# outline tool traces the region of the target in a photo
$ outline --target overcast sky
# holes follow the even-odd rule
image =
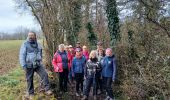
[[[15,2],[12,0],[0,0],[0,5],[1,3],[0,10],[0,32],[6,32],[13,33],[16,29],[16,28],[21,26],[29,28],[29,29],[34,28],[34,29],[39,28],[39,25],[35,22],[33,17],[32,15],[27,13],[21,14],[19,14],[19,11],[18,13],[15,7]]]

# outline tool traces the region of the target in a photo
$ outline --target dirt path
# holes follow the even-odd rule
[[[81,100],[83,97],[84,96],[76,97],[75,92],[76,94],[75,85],[74,83],[71,87],[71,85],[68,85],[68,93],[65,93],[59,94],[59,92],[57,92],[57,86],[56,88],[53,84],[53,88],[54,86],[55,88],[54,94],[57,99],[58,100]],[[97,100],[104,100],[105,99],[105,95],[103,94],[99,95],[97,95]],[[93,100],[92,92],[91,94],[90,92],[88,100]]]

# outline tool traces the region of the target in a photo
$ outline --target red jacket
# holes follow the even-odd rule
[[[85,57],[87,61],[89,58],[89,52],[87,51],[83,51],[83,54]]]
[[[54,55],[52,62],[54,68],[54,72],[63,72],[62,58],[61,57],[59,53],[58,54],[58,50]],[[68,55],[67,53],[68,63],[68,68],[69,70],[71,66],[71,62],[70,58],[71,58],[69,53]]]
[[[70,51],[71,59],[71,63],[72,61],[75,56],[75,51],[73,50],[74,51]]]

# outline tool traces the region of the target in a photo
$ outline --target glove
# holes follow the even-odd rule
[[[86,80],[86,78],[88,77],[84,76],[84,80]]]

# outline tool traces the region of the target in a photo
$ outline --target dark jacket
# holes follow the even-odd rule
[[[85,77],[92,78],[96,77],[96,75],[101,75],[101,65],[98,60],[97,58],[95,59],[89,59],[86,64],[84,71]]]

